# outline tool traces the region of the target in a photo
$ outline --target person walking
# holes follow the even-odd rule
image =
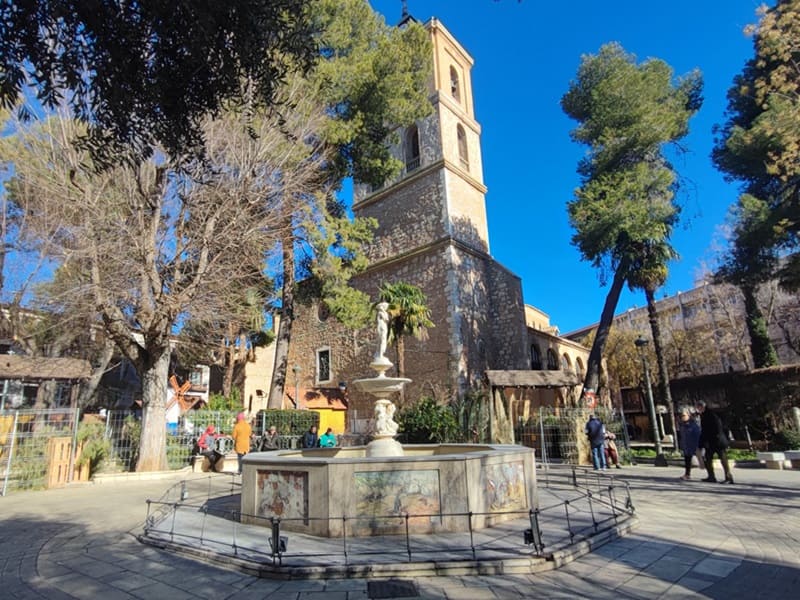
[[[689,409],[684,407],[680,410],[679,439],[681,449],[683,454],[685,471],[681,477],[682,481],[691,479],[692,462],[696,455],[698,449],[701,432],[700,427],[690,413]]]
[[[603,423],[592,413],[585,427],[585,431],[591,447],[591,453],[594,470],[606,470],[605,451],[605,429]]]
[[[302,439],[302,448],[314,448],[318,446],[318,439],[317,426],[313,424],[308,431],[304,435]]]
[[[715,453],[719,456],[725,475],[724,483],[733,484],[734,480],[730,470],[727,455],[727,450],[729,443],[724,427],[720,418],[717,414],[707,407],[706,402],[701,400],[696,403],[696,408],[700,416],[700,430],[699,446],[705,449],[705,464],[708,475],[703,482],[716,482],[713,464],[713,457]]]
[[[243,458],[250,450],[252,432],[252,428],[246,419],[244,413],[237,414],[237,422],[234,427],[232,433],[232,437],[234,441],[234,449],[237,454],[238,466],[238,474],[242,475]]]

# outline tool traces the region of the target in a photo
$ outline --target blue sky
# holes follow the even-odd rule
[[[665,60],[679,76],[700,68],[705,82],[703,107],[690,123],[691,134],[682,141],[689,153],[674,162],[685,185],[680,201],[683,207],[682,220],[672,239],[682,259],[671,264],[669,279],[657,297],[691,289],[703,263],[713,259],[713,247],[730,205],[738,196],[736,185],[726,183],[709,160],[713,142],[712,126],[724,122],[727,90],[753,52],[752,40],[743,34],[744,26],[757,22],[757,0],[671,0],[667,3],[636,0],[574,0],[566,4],[533,0],[408,0],[409,12],[423,23],[435,15],[475,59],[472,75],[476,117],[482,128],[482,149],[491,252],[498,261],[522,278],[525,301],[544,311],[563,333],[598,322],[608,288],[600,286],[597,270],[583,260],[572,244],[566,206],[579,182],[575,169],[586,148],[570,141],[569,132],[575,125],[561,110],[559,102],[577,71],[582,54],[595,54],[603,43],[617,41],[640,61],[650,57]],[[393,25],[400,19],[401,0],[371,0],[371,5]],[[643,293],[625,290],[615,312],[646,304]]]

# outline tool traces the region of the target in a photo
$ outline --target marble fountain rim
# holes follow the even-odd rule
[[[366,451],[367,446],[357,446],[338,448],[294,449],[249,453],[242,458],[244,463],[266,464],[275,462],[299,464],[305,463],[316,464],[395,463],[445,461],[454,461],[517,453],[534,452],[534,449],[526,446],[507,444],[405,444],[402,449],[411,451],[442,448],[452,448],[456,451],[440,454],[432,453],[426,454],[408,454],[401,456],[352,456],[352,452]],[[336,456],[343,453],[349,456]],[[459,447],[464,451],[458,452]]]

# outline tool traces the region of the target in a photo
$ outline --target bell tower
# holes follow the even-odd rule
[[[475,61],[440,21],[433,17],[426,25],[432,44],[432,73],[428,85],[432,113],[409,127],[399,129],[391,152],[404,166],[399,176],[377,188],[355,184],[353,210],[355,216],[376,218],[378,227],[366,253],[371,265],[353,283],[374,298],[381,283],[402,281],[418,286],[425,292],[436,326],[428,331],[428,340],[406,340],[406,376],[411,378],[409,397],[415,396],[414,388],[435,385],[460,394],[481,380],[486,369],[527,367],[524,309],[520,280],[490,257],[480,139],[481,127],[475,118],[471,73]],[[412,18],[404,8],[401,26]]]
[[[368,252],[372,260],[379,260],[444,237],[450,237],[476,250],[489,253],[489,245],[482,166],[479,123],[475,120],[471,78],[472,58],[437,18],[425,24],[431,36],[433,70],[428,86],[433,110],[431,115],[409,127],[397,131],[399,142],[391,148],[393,156],[404,164],[400,176],[378,188],[356,184],[354,194],[354,213],[359,216],[375,216],[381,224],[376,241]],[[418,189],[420,180],[428,181],[428,192],[437,191],[435,199],[430,193],[409,196],[402,191],[411,186]],[[389,223],[379,217],[388,211],[404,215],[403,223]],[[416,220],[414,236],[409,236],[410,220]],[[404,13],[404,20],[413,18]]]

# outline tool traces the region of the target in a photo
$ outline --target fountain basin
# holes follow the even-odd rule
[[[477,529],[522,516],[521,512],[537,506],[534,452],[530,447],[507,445],[431,444],[403,446],[404,456],[369,457],[365,447],[293,450],[251,453],[244,457],[241,502],[242,522],[268,526],[270,517],[281,518],[281,529],[329,537],[382,535],[404,533],[407,525],[410,533],[464,532],[470,529],[470,511],[472,528]]]

